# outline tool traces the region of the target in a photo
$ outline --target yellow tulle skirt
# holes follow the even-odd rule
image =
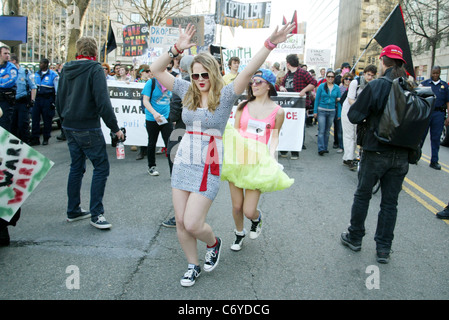
[[[294,179],[289,178],[287,174],[282,170],[282,166],[270,155],[267,145],[261,142],[255,140],[242,137],[232,125],[227,124],[223,137],[223,144],[224,148],[222,169],[221,176],[221,180],[232,182],[236,186],[243,189],[258,190],[262,192],[270,192],[282,190],[288,188],[294,183]]]

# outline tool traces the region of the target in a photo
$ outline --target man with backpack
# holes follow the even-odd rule
[[[341,242],[352,250],[357,251],[361,250],[362,239],[365,234],[365,222],[369,207],[373,187],[379,179],[381,186],[381,198],[380,209],[375,237],[377,256],[377,262],[382,263],[389,262],[397,214],[398,197],[401,190],[403,181],[409,169],[408,155],[409,149],[380,142],[375,135],[375,130],[378,126],[380,119],[387,104],[387,99],[390,94],[392,83],[384,79],[376,79],[368,83],[348,112],[348,119],[355,124],[360,124],[366,120],[368,127],[362,140],[363,155],[361,159],[358,185],[355,193],[351,211],[350,225],[347,232],[341,234]],[[394,45],[389,45],[382,50],[380,57],[381,73],[386,78],[391,80],[406,76],[402,49]]]

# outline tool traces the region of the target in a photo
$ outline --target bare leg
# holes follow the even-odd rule
[[[241,189],[237,187],[231,182],[229,182],[229,186],[231,195],[232,205],[232,212],[237,232],[238,231],[243,231],[244,225],[243,206],[244,198],[243,189]]]
[[[189,263],[199,265],[197,247],[197,239],[212,247],[215,243],[216,239],[211,227],[205,222],[207,214],[212,203],[211,200],[201,195],[173,188],[173,201],[175,212],[178,239]]]
[[[251,220],[257,220],[259,217],[259,212],[257,208],[261,193],[259,190],[245,190],[245,194],[243,206],[243,211],[246,217]]]

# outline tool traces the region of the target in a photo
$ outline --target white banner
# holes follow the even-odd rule
[[[126,137],[125,145],[146,146],[148,143],[148,137],[145,126],[145,115],[141,109],[141,92],[146,84],[142,83],[132,83],[128,84],[118,81],[108,81],[108,85],[111,102],[118,121],[118,125],[126,129]],[[292,93],[278,92],[278,96],[271,98],[285,109],[285,118],[283,126],[280,132],[278,151],[301,151],[304,137],[305,111],[305,98],[299,98],[299,93]],[[102,130],[107,143],[111,144],[110,131],[102,121]],[[229,121],[233,123],[235,109],[238,103],[246,97],[242,96],[242,98],[237,100]],[[160,134],[157,145],[159,147],[165,147]]]
[[[299,54],[303,54],[304,52],[304,34],[295,34],[289,38],[284,42],[277,45],[277,47],[272,51],[275,53],[279,53],[292,54],[290,53]]]

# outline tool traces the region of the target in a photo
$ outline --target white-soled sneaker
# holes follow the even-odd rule
[[[231,246],[231,250],[235,251],[239,251],[242,249],[243,241],[245,237],[246,233],[246,229],[241,232],[236,231],[238,230],[234,230],[235,236],[236,236],[235,240]]]
[[[82,209],[81,210],[81,211],[77,216],[67,217],[67,222],[72,222],[89,218],[91,217],[91,213],[86,210]]]
[[[200,266],[195,266],[192,268],[189,267],[187,271],[181,279],[180,281],[181,285],[185,287],[189,287],[194,285],[196,280],[200,275],[201,274],[201,270]]]
[[[251,227],[249,235],[250,239],[254,240],[255,239],[259,236],[262,230],[262,212],[259,210],[258,209],[259,215],[259,219],[260,220],[256,221],[251,220]]]
[[[207,252],[206,253],[204,267],[203,267],[205,272],[211,272],[218,265],[220,256],[222,242],[220,238],[217,237],[217,243],[215,247],[211,248],[207,248]]]
[[[106,220],[102,214],[99,215],[99,216],[94,219],[96,220],[91,220],[90,224],[99,229],[108,229],[112,227],[112,225],[108,222]]]
[[[159,172],[158,172],[156,167],[154,166],[152,166],[152,167],[148,169],[148,174],[152,176],[159,176]]]

